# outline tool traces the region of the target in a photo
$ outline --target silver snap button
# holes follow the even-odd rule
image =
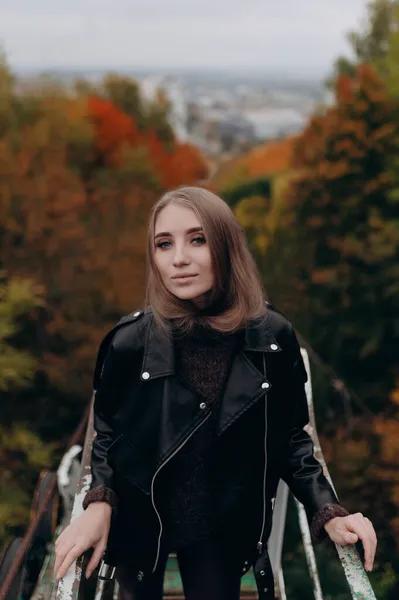
[[[141,311],[136,311],[133,316],[136,317],[138,317],[141,313]]]
[[[261,387],[264,389],[268,389],[270,386],[271,385],[267,382],[263,382]]]
[[[246,567],[243,567],[242,572],[245,572],[246,571]]]
[[[139,571],[137,575],[137,579],[140,583],[143,580],[144,574],[142,571]]]
[[[268,592],[268,588],[264,588],[264,592]]]
[[[265,575],[265,571],[261,570],[260,573],[261,576],[264,576]]]
[[[142,379],[146,380],[149,379],[150,376],[149,372],[143,372],[142,375]]]
[[[275,344],[271,344],[270,346],[271,350],[274,350],[272,351],[278,350],[278,346]]]
[[[201,410],[205,409],[206,407],[206,403],[203,402],[199,405]]]

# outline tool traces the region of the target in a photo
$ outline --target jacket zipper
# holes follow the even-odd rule
[[[263,548],[263,539],[266,521],[266,482],[267,460],[267,391],[265,394],[265,423],[264,446],[264,463],[263,486],[263,510],[262,525],[258,543],[257,544],[257,549],[259,554],[262,554]],[[263,367],[265,379],[266,379],[266,371],[265,356],[263,353]]]
[[[183,441],[168,458],[157,470],[154,475],[152,479],[151,486],[151,498],[153,507],[157,515],[159,523],[160,529],[158,537],[157,553],[154,566],[152,572],[153,573],[155,572],[158,563],[160,552],[161,539],[163,531],[162,519],[157,509],[155,504],[154,491],[154,486],[155,480],[158,474],[161,470],[180,450],[194,434],[207,420],[211,414],[211,410],[207,416],[203,419]]]

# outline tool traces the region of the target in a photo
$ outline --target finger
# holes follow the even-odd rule
[[[71,566],[75,561],[84,551],[83,547],[78,546],[74,546],[68,553],[63,561],[61,565],[56,573],[56,579],[58,580],[64,577],[68,571]]]
[[[374,562],[377,545],[377,538],[376,533],[372,524],[370,520],[369,519],[365,519],[366,523],[366,528],[368,536],[370,540],[371,550],[371,555],[370,560],[367,566],[368,566],[369,570],[372,570]]]
[[[347,532],[343,532],[341,535],[342,539],[342,545],[349,544],[355,544],[358,540],[359,539],[357,535],[355,533],[348,531]]]
[[[86,578],[89,578],[98,565],[104,553],[106,545],[102,543],[99,543],[95,548],[95,549],[89,562],[86,571]]]
[[[352,520],[348,523],[348,527],[350,530],[355,532],[362,541],[364,552],[365,566],[366,570],[370,570],[373,560],[373,542],[370,536],[370,531],[366,521],[363,517],[359,519],[358,515],[354,515]]]
[[[66,539],[56,548],[55,552],[55,556],[54,573],[57,573],[58,568],[62,563],[68,553],[76,544],[74,540]]]
[[[54,573],[57,574],[59,568],[66,556],[70,550],[74,545],[74,542],[69,545],[65,544],[56,549],[55,556]]]
[[[360,525],[362,532],[361,537],[364,549],[365,567],[367,571],[371,571],[373,565],[375,552],[375,545],[374,532],[372,526],[371,528],[365,519]]]
[[[67,529],[69,528],[65,528],[60,534],[56,540],[55,545],[56,547],[60,545],[64,540],[67,536]]]
[[[56,549],[56,554],[61,554],[66,553],[65,550],[69,551],[73,545],[74,546],[76,544],[75,540],[66,538],[65,540],[62,540]]]

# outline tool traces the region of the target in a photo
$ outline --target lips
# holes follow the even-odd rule
[[[173,279],[183,279],[192,278],[198,276],[195,274],[187,274],[183,275],[178,275],[171,278]]]

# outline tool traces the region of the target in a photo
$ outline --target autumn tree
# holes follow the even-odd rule
[[[385,60],[389,50],[389,40],[391,35],[395,28],[395,25],[393,17],[395,8],[398,4],[397,0],[370,0],[367,5],[367,14],[362,27],[359,31],[352,31],[347,34],[347,38],[351,49],[351,55],[349,58],[345,57],[339,57],[335,62],[333,75],[330,82],[332,85],[337,76],[344,75],[354,76],[358,66],[362,64],[370,64],[383,75],[385,75]]]
[[[397,501],[397,478],[390,475],[398,468],[397,459],[384,448],[391,438],[396,408],[390,398],[397,385],[399,365],[396,349],[399,326],[399,223],[397,219],[398,203],[393,193],[399,183],[390,168],[391,158],[399,155],[398,138],[397,104],[390,99],[384,83],[370,66],[358,67],[355,77],[341,76],[336,83],[336,103],[322,114],[313,117],[298,141],[295,156],[295,166],[299,173],[289,190],[287,199],[294,214],[292,224],[297,236],[296,279],[301,290],[297,310],[290,313],[315,348],[327,362],[332,365],[362,401],[367,413],[359,413],[350,433],[346,427],[346,459],[336,456],[332,450],[328,455],[337,468],[338,488],[346,490],[349,503],[371,515],[383,538],[386,557],[392,549],[392,527],[399,512]],[[351,467],[350,439],[363,440],[369,451],[363,456],[358,442],[357,449],[363,457],[356,494],[348,471]],[[334,437],[334,448],[338,451],[345,446],[336,438],[336,421],[330,432]],[[381,484],[385,491],[384,502],[380,497]]]
[[[144,99],[140,89],[139,83],[134,79],[130,77],[122,76],[116,73],[108,73],[103,79],[97,92],[102,95],[136,123],[139,131],[143,132],[150,131],[154,131],[158,139],[167,144],[174,141],[174,134],[169,121],[170,104],[165,93],[160,89],[153,100]]]
[[[298,230],[303,233],[303,277],[307,279],[308,297],[318,299],[320,315],[333,307],[340,324],[339,333],[333,320],[329,319],[321,332],[313,331],[315,343],[329,335],[328,356],[346,375],[348,354],[362,361],[357,381],[368,398],[379,396],[382,402],[391,388],[394,371],[393,333],[388,326],[397,315],[397,270],[399,231],[396,219],[397,203],[390,197],[398,182],[387,170],[389,158],[398,153],[398,125],[396,121],[397,106],[388,96],[383,82],[369,66],[358,68],[356,78],[340,77],[336,87],[336,106],[328,109],[324,115],[314,117],[299,140],[296,153],[296,167],[302,171],[290,193],[290,202],[294,205]],[[377,359],[386,376],[387,389],[380,389],[377,396],[373,390],[375,382],[364,380],[364,369],[368,372],[367,363]],[[356,376],[351,362],[349,375],[353,381]],[[377,311],[379,316],[370,323],[370,314]],[[344,359],[341,345],[346,347]]]

